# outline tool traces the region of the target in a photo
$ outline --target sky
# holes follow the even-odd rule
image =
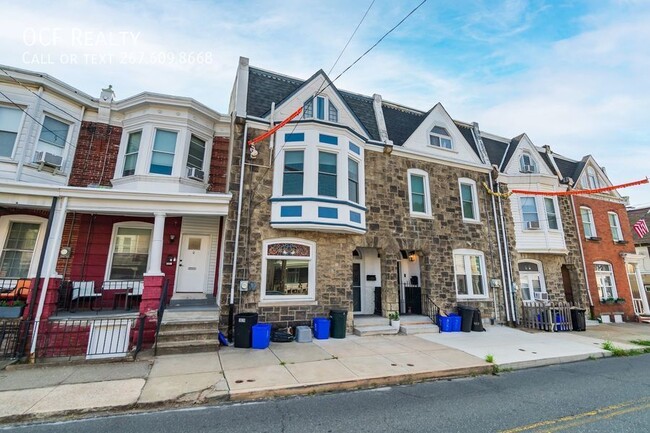
[[[440,101],[454,119],[479,123],[482,130],[509,138],[526,132],[536,145],[551,145],[554,151],[574,159],[592,153],[614,184],[650,177],[650,136],[647,125],[650,118],[650,0],[527,1],[523,0],[429,0],[370,53],[336,81],[337,88],[367,95],[381,94],[383,99],[425,111]],[[305,79],[321,68],[327,73],[373,0],[282,1],[154,0],[61,0],[57,2],[34,0],[3,5],[0,32],[0,64],[47,73],[95,97],[110,83],[119,100],[146,91],[192,97],[218,111],[226,113],[239,56],[246,56],[254,66]],[[330,75],[333,79],[422,0],[375,0],[360,28]],[[650,184],[619,191],[635,206],[650,205]]]

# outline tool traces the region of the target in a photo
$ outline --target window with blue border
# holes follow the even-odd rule
[[[282,195],[303,195],[304,173],[304,151],[300,150],[301,151],[285,151],[284,158],[283,186]]]
[[[338,145],[338,137],[324,134],[319,134],[319,142],[327,144],[336,145]]]
[[[324,207],[318,207],[318,217],[320,218],[337,219],[338,217],[338,209],[336,208]]]
[[[322,196],[337,197],[337,154],[326,152],[319,152],[318,195]]]
[[[302,206],[282,206],[280,210],[280,216],[283,217],[301,217],[302,215]]]
[[[350,150],[358,155],[360,155],[360,147],[355,144],[351,142],[349,144],[349,148]]]
[[[304,141],[304,133],[286,133],[285,136],[285,142],[300,142]]]
[[[351,211],[350,212],[350,221],[356,223],[361,223],[361,214],[357,212]]]

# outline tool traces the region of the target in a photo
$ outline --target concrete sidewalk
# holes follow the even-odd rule
[[[650,325],[623,324],[597,326],[584,333],[554,333],[530,332],[498,326],[490,327],[483,333],[454,333],[365,337],[350,336],[342,340],[315,340],[311,343],[272,343],[268,350],[225,348],[216,353],[159,356],[132,362],[54,366],[11,366],[0,372],[0,423],[14,422],[88,414],[212,403],[223,400],[243,400],[408,383],[439,378],[489,374],[494,366],[484,361],[487,354],[493,355],[495,363],[504,368],[523,368],[610,355],[601,346],[605,340],[615,341],[618,348],[634,348],[628,342],[633,339],[650,339]]]

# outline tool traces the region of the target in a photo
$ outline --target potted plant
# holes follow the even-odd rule
[[[25,304],[25,302],[18,300],[14,301],[10,301],[2,300],[0,303],[0,318],[21,318]]]
[[[608,298],[603,298],[601,299],[601,303],[606,304],[614,304],[616,300],[616,298],[610,297]]]
[[[620,304],[625,303],[625,299],[623,298],[616,298],[615,301],[616,304]]]
[[[395,311],[389,314],[390,325],[399,331],[400,327],[400,317],[398,312],[396,311]]]

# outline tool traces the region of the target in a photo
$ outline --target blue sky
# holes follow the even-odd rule
[[[550,144],[555,151],[576,159],[592,153],[615,184],[650,176],[650,134],[646,133],[650,109],[650,0],[549,1],[499,0],[430,1],[336,83],[339,88],[369,95],[380,93],[384,99],[426,111],[440,101],[455,119],[479,122],[482,129],[508,138],[526,131],[536,145]],[[3,24],[0,28],[0,63],[48,73],[94,96],[110,82],[121,99],[145,90],[192,97],[219,111],[226,112],[239,55],[249,57],[252,65],[305,79],[321,68],[328,71],[371,0],[286,1],[178,1],[64,0],[54,3],[36,0],[25,4],[17,1],[3,7]],[[420,0],[377,0],[333,73],[334,77],[416,5]],[[635,205],[650,205],[650,185],[620,191]]]

